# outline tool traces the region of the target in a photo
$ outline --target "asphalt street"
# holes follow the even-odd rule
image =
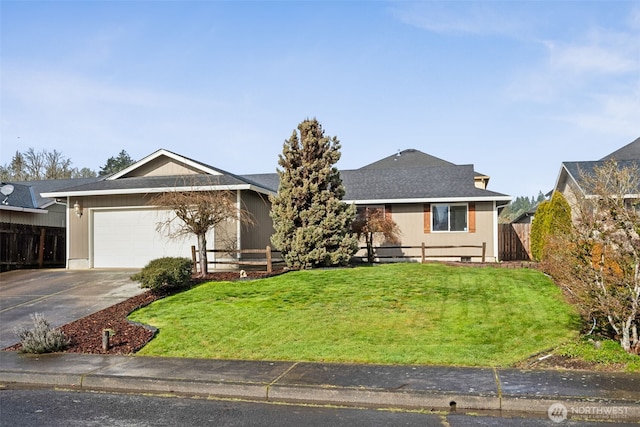
[[[624,427],[638,424],[601,422],[581,420],[565,420],[560,423],[553,422],[547,416],[501,416],[479,413],[471,414],[439,412],[434,413],[428,412],[347,408],[234,401],[163,397],[127,394],[40,390],[1,390],[0,395],[0,426],[37,426],[48,427],[77,426],[136,426],[140,427],[171,426],[304,426],[308,427],[341,426],[358,427],[385,426],[446,427],[496,426],[528,427],[549,426],[572,427]]]

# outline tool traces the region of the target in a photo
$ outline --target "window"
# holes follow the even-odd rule
[[[431,204],[431,217],[432,219],[431,230],[435,232],[450,232],[455,231],[464,232],[468,231],[468,204]]]

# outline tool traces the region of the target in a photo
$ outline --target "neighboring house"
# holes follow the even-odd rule
[[[4,270],[27,267],[37,265],[65,265],[65,246],[66,206],[57,202],[52,198],[41,197],[42,193],[66,187],[83,182],[88,182],[96,178],[86,180],[70,179],[15,182],[0,182],[1,195],[0,202],[0,269]]]
[[[578,195],[586,195],[584,189],[582,182],[583,175],[589,175],[593,173],[594,168],[602,166],[607,160],[615,160],[621,168],[634,165],[640,167],[640,138],[637,139],[597,161],[583,161],[563,162],[553,191],[561,192],[571,206],[576,203]]]
[[[522,213],[517,217],[510,222],[512,224],[531,224],[535,215],[538,205],[539,204],[535,204],[537,205],[528,210]]]
[[[273,232],[268,196],[277,193],[279,181],[277,174],[236,175],[165,150],[159,150],[122,171],[98,181],[42,194],[62,201],[67,205],[68,231],[68,269],[126,267],[140,268],[152,259],[164,256],[191,256],[190,246],[196,244],[195,236],[182,239],[172,239],[156,231],[156,224],[172,213],[149,203],[150,196],[163,191],[198,190],[230,190],[236,192],[238,205],[252,213],[256,225],[245,228],[237,223],[229,223],[208,237],[209,249],[258,249],[269,245]],[[361,207],[369,206],[382,207],[401,228],[402,246],[420,246],[423,242],[430,246],[486,245],[488,261],[497,261],[497,227],[498,207],[509,202],[511,197],[487,190],[488,176],[475,172],[472,165],[456,165],[415,150],[406,150],[359,169],[340,171],[346,190],[345,201]],[[459,259],[479,260],[479,249],[458,249]],[[439,249],[428,254],[435,257],[452,252],[452,249]]]

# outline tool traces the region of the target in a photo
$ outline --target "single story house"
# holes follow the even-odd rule
[[[256,224],[247,228],[236,221],[217,228],[207,237],[209,249],[254,249],[267,247],[273,233],[269,197],[278,191],[278,174],[236,175],[166,150],[160,149],[118,173],[99,180],[42,194],[66,203],[67,229],[67,267],[71,269],[142,267],[150,260],[163,256],[191,256],[190,246],[197,244],[195,236],[186,236],[182,239],[169,238],[157,230],[157,224],[172,213],[160,207],[148,204],[152,195],[166,191],[196,190],[205,191],[226,190],[235,192],[237,203],[252,214]],[[472,165],[457,165],[415,150],[406,150],[359,169],[340,171],[346,190],[345,201],[361,207],[369,206],[382,207],[400,227],[402,234],[402,246],[420,246],[423,242],[430,246],[477,246],[486,243],[486,260],[497,261],[498,208],[511,200],[510,196],[486,190],[489,176],[475,172]],[[480,250],[461,248],[457,259],[480,260]],[[428,255],[435,257],[447,255],[452,249],[440,248]]]

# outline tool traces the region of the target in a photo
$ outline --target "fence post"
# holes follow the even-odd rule
[[[421,247],[421,263],[424,264],[425,262],[426,249],[425,244],[426,243],[422,242]]]
[[[271,248],[270,246],[266,246],[266,255],[267,269],[267,273],[272,273],[272,259]]]
[[[483,242],[482,247],[482,263],[485,263],[486,251],[486,242]]]
[[[197,270],[197,263],[196,248],[193,244],[191,247],[192,260],[193,266],[193,272],[195,273],[199,272]]]
[[[40,233],[40,238],[38,252],[38,262],[39,268],[42,268],[44,263],[44,253],[45,239],[45,235],[46,231],[45,228],[41,228]]]

